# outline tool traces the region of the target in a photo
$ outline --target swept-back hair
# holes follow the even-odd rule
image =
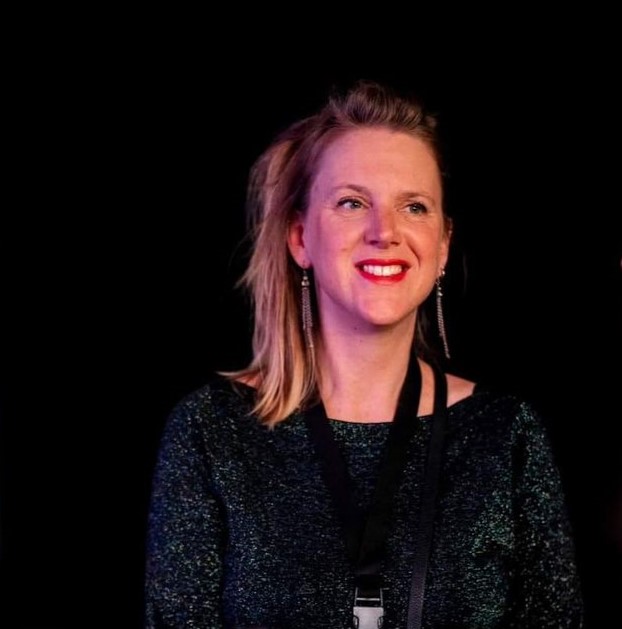
[[[259,157],[251,168],[247,193],[248,228],[252,246],[249,264],[239,283],[249,292],[254,315],[251,362],[245,369],[221,373],[232,380],[251,381],[256,388],[256,401],[253,411],[261,421],[271,426],[284,419],[297,409],[306,407],[318,398],[316,355],[306,345],[302,328],[301,297],[301,271],[289,252],[287,242],[290,223],[298,213],[304,213],[307,208],[310,190],[317,164],[329,144],[347,131],[360,128],[379,127],[410,134],[424,141],[435,155],[440,171],[444,172],[437,134],[437,121],[415,97],[401,95],[389,87],[370,81],[361,80],[345,91],[334,91],[319,112],[292,124],[278,135],[272,143]],[[431,350],[425,339],[426,322],[418,315],[414,349],[420,356]],[[314,335],[321,327],[314,301]]]

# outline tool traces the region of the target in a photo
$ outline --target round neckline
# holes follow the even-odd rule
[[[337,424],[349,424],[363,426],[368,425],[372,426],[385,425],[391,425],[394,420],[376,421],[370,422],[354,421],[332,418],[328,418],[329,422]],[[447,410],[449,414],[458,407],[469,402],[473,399],[478,391],[478,384],[477,382],[471,394],[448,406]],[[429,413],[424,415],[418,415],[416,419],[423,421],[427,421],[432,419],[434,413]]]
[[[476,382],[471,394],[448,406],[447,409],[448,413],[461,406],[470,402],[480,392],[487,389],[481,382]],[[328,418],[329,422],[336,424],[348,424],[362,426],[367,425],[371,426],[390,425],[393,423],[393,419],[383,421],[365,422],[345,420],[333,418]],[[230,383],[242,388],[246,395],[253,395],[254,387],[241,382]],[[428,421],[433,417],[433,413],[422,415],[418,415],[417,419],[424,421]]]

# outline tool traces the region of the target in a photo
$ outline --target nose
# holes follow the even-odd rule
[[[400,235],[397,214],[392,207],[385,206],[381,207],[375,207],[369,215],[369,220],[366,231],[366,242],[381,248],[386,248],[400,243]]]

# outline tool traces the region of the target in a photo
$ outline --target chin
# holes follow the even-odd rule
[[[367,323],[375,328],[386,328],[404,324],[412,321],[408,316],[412,313],[402,314],[398,314],[393,311],[390,313],[376,313],[367,317],[366,319]],[[414,317],[412,323],[414,326]]]

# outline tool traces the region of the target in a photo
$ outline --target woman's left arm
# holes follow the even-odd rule
[[[572,528],[569,520],[560,473],[555,461],[551,443],[543,420],[529,404],[522,403],[519,408],[514,437],[514,506],[516,517],[517,549],[517,595],[514,600],[513,620],[521,629],[538,628],[573,629],[583,627],[583,600],[575,556],[575,548]]]

